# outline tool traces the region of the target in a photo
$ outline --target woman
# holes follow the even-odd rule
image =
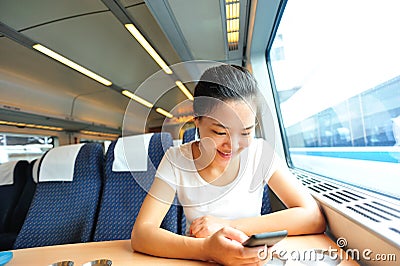
[[[163,257],[190,259],[213,261],[228,265],[256,264],[260,262],[257,256],[258,248],[247,248],[240,245],[252,234],[287,229],[290,235],[317,233],[325,231],[325,221],[315,201],[289,171],[284,163],[279,161],[270,145],[264,140],[254,138],[258,92],[256,81],[246,69],[238,66],[222,65],[206,69],[195,89],[193,106],[195,117],[195,123],[200,139],[168,150],[160,164],[153,184],[143,204],[132,231],[132,248],[137,251]],[[184,209],[187,221],[187,236],[180,236],[162,229],[160,225],[176,194]],[[263,187],[266,183],[288,208],[266,215],[260,215]]]

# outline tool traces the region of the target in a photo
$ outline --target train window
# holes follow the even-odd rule
[[[308,0],[306,1],[288,1],[275,34],[275,38],[267,52],[268,65],[272,79],[281,120],[285,134],[285,144],[291,166],[305,170],[400,199],[399,189],[400,183],[400,49],[400,40],[396,34],[400,19],[398,13],[400,2],[395,0],[377,1],[330,1]]]
[[[26,160],[30,161],[40,157],[43,154],[50,149],[54,147],[54,145],[56,138],[51,136],[27,135],[14,134],[4,133],[0,133],[0,163],[4,163],[10,161]]]

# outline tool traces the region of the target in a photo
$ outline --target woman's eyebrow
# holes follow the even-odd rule
[[[249,130],[255,127],[254,123],[253,125],[252,125],[248,127],[244,128],[244,130]]]
[[[224,129],[229,129],[229,127],[227,127],[219,123],[211,123],[215,126],[217,126]],[[255,126],[254,124],[250,126],[243,129],[244,130],[249,130],[255,127]]]
[[[224,129],[229,129],[229,127],[225,127],[225,126],[219,123],[212,123],[212,125],[220,127]]]

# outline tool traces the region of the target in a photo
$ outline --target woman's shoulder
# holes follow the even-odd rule
[[[276,155],[275,149],[275,145],[274,145],[267,140],[266,140],[262,138],[254,138],[249,148],[249,152],[248,153],[250,157],[255,159],[256,160],[261,160],[264,162],[271,161],[275,159]]]
[[[250,148],[255,150],[258,151],[262,150],[267,151],[265,150],[272,151],[274,149],[274,145],[273,145],[268,141],[262,138],[254,138],[250,146]]]
[[[163,167],[166,165],[170,165],[172,168],[181,170],[184,169],[192,169],[194,166],[193,162],[193,158],[191,146],[193,142],[189,142],[189,143],[182,144],[178,146],[173,146],[168,149],[165,154],[163,159],[164,163],[162,163]]]
[[[168,149],[166,153],[167,155],[178,159],[182,157],[182,156],[186,158],[192,158],[192,143],[195,141],[190,141],[192,142],[185,143],[177,146],[173,146]]]

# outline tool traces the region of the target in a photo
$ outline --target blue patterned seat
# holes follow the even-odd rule
[[[36,187],[36,184],[33,179],[33,166],[37,160],[34,160],[29,163],[29,165],[26,169],[26,182],[22,191],[19,197],[18,202],[13,211],[11,217],[11,223],[8,229],[10,232],[14,232],[16,237],[22,227],[23,224],[28,211],[31,204]]]
[[[28,174],[27,176],[29,164],[27,160],[21,160],[16,162],[10,162],[0,165],[0,175],[7,174],[13,180],[13,184],[0,185],[0,251],[12,249],[15,240],[18,232],[20,230],[20,226],[16,225],[13,217],[14,211],[18,206],[20,199],[26,185]],[[5,178],[4,176],[0,176],[0,179]]]
[[[196,136],[196,128],[189,128],[184,131],[183,136],[182,143],[186,143],[191,141],[194,140],[195,140]]]
[[[265,185],[264,188],[263,194],[263,198],[261,212],[262,215],[267,214],[272,212],[272,209],[270,203],[269,193],[269,189],[268,185]],[[196,128],[191,128],[189,129],[188,129],[184,132],[183,137],[182,143],[186,143],[191,141],[195,139]]]
[[[29,162],[25,160],[21,160],[17,162],[10,162],[0,165],[0,168],[6,168],[7,171],[0,171],[1,174],[6,174],[3,172],[9,172],[10,177],[13,181],[12,180],[13,184],[0,185],[0,233],[6,232],[9,225],[12,213],[17,204],[26,182],[27,178],[27,169],[29,165]]]
[[[93,236],[95,217],[97,211],[100,195],[104,157],[102,145],[95,143],[89,143],[81,146],[75,160],[65,156],[65,158],[56,162],[57,166],[68,163],[74,167],[73,176],[73,181],[65,181],[39,182],[36,186],[36,190],[26,218],[21,230],[14,244],[14,249],[43,246],[91,241]],[[43,165],[41,165],[38,171],[45,171]],[[43,156],[52,156],[48,153]],[[56,149],[64,146],[53,148]]]
[[[272,212],[272,209],[270,203],[269,193],[269,189],[268,185],[265,185],[264,188],[263,194],[263,198],[261,212],[262,215],[268,214]]]
[[[148,148],[147,167],[147,171],[113,171],[114,154],[116,145],[118,140],[112,142],[107,150],[105,166],[105,180],[98,219],[94,237],[94,241],[101,241],[123,239],[130,239],[133,226],[143,201],[154,179],[156,170],[166,150],[172,146],[172,136],[168,133],[154,133],[151,137]],[[179,233],[180,228],[177,221],[177,207],[172,205],[162,223],[160,227],[175,233]],[[133,149],[135,147],[128,147]]]

